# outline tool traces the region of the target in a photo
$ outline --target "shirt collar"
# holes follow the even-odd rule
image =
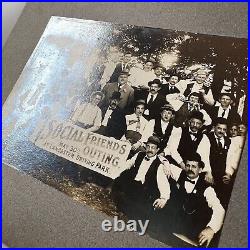
[[[191,131],[190,127],[189,129],[189,133],[196,134],[198,133],[198,131],[196,132]]]
[[[192,179],[190,179],[187,175],[187,179],[188,179],[195,182],[195,184],[194,184],[195,186],[199,178],[199,174],[196,178]]]

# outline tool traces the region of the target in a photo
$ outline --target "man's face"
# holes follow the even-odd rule
[[[199,103],[199,98],[200,97],[191,95],[189,98],[190,103],[194,105]]]
[[[169,80],[170,85],[174,86],[178,81],[178,79],[179,81],[178,76],[171,76],[171,78]]]
[[[205,73],[201,73],[197,74],[196,78],[195,78],[197,83],[200,84],[202,84],[206,81],[207,77]]]
[[[158,67],[154,69],[154,71],[155,75],[159,77],[160,76],[162,75],[163,69],[160,67]]]
[[[136,116],[140,116],[144,113],[145,107],[143,104],[140,104],[135,107],[135,112]]]
[[[238,125],[238,134],[241,136],[245,136],[247,131],[247,127],[243,124],[239,124],[241,125]]]
[[[118,83],[122,85],[127,83],[128,79],[128,76],[124,74],[123,74],[121,75],[120,75],[118,79]]]
[[[214,128],[214,132],[217,137],[221,138],[225,136],[227,131],[227,125],[225,124],[217,124]]]
[[[235,125],[231,127],[229,131],[231,136],[232,137],[236,137],[238,134],[238,129],[237,125]]]
[[[222,108],[228,108],[229,106],[232,102],[231,98],[229,96],[223,95],[220,99],[220,101]]]
[[[173,112],[170,110],[163,110],[161,113],[161,117],[162,121],[167,122],[171,121],[170,120],[173,116]]]
[[[152,143],[147,143],[146,146],[146,154],[149,158],[153,157],[158,153],[159,149],[157,145]]]
[[[151,84],[149,91],[151,94],[155,94],[158,93],[159,89],[160,91],[160,86],[158,84],[152,83],[154,84]]]
[[[111,99],[110,102],[110,108],[114,110],[115,109],[116,109],[119,103],[119,100],[117,99]]]
[[[189,126],[191,131],[195,133],[199,131],[199,130],[202,126],[203,124],[201,120],[195,118],[191,118],[189,122]]]
[[[132,55],[130,54],[125,54],[123,58],[123,62],[126,63],[130,62],[132,57]]]
[[[186,163],[186,171],[187,175],[190,179],[194,179],[198,177],[198,176],[202,171],[203,170],[199,167],[199,163],[196,161],[191,161],[187,160]]]
[[[99,95],[94,95],[91,100],[91,103],[95,105],[98,105],[102,99],[103,98]]]
[[[146,71],[147,72],[152,70],[153,68],[153,63],[151,62],[146,62],[146,64],[144,66],[144,71]]]

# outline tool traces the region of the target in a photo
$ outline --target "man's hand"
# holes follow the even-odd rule
[[[214,180],[212,175],[211,172],[206,172],[205,179],[206,182],[212,185],[213,183],[214,185]]]
[[[186,172],[186,166],[184,162],[182,161],[179,165],[181,169],[185,170]]]
[[[172,177],[172,173],[169,165],[169,161],[163,157],[162,156],[158,156],[160,160],[163,165],[163,171],[167,178]]]
[[[137,150],[141,145],[141,143],[139,141],[137,142],[134,144],[133,144],[131,149],[133,150]]]
[[[165,205],[167,201],[167,199],[163,198],[158,198],[160,199],[156,199],[153,204],[154,209],[162,209]]]
[[[231,175],[226,173],[222,178],[224,184],[229,184],[231,180]]]
[[[199,243],[199,245],[202,245],[206,243],[206,247],[208,247],[210,243],[214,236],[214,231],[209,227],[207,227],[203,230],[202,230],[198,237]]]

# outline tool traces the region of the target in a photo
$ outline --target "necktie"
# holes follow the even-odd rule
[[[195,184],[195,181],[193,181],[186,177],[185,180],[187,182],[191,182],[189,183]]]
[[[174,92],[174,87],[170,87],[170,91],[169,91],[172,95]]]
[[[148,105],[152,104],[153,102],[154,96],[152,94],[148,103]]]
[[[218,144],[218,146],[221,150],[222,148],[222,143],[220,138],[217,138]]]
[[[146,156],[145,155],[144,160],[149,161],[150,161],[150,158]]]
[[[224,116],[226,111],[227,110],[223,109],[222,115],[222,119]]]
[[[136,131],[137,133],[140,129],[140,117],[138,115],[137,119],[138,118],[136,126]]]
[[[194,142],[195,139],[196,141],[197,133],[190,132],[191,138]],[[192,136],[193,136],[193,137],[192,138]]]

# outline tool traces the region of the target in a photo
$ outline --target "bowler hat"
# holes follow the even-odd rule
[[[156,145],[159,146],[160,144],[160,139],[156,136],[150,136],[147,141],[147,143],[151,143]]]
[[[170,104],[167,104],[163,105],[160,109],[161,113],[163,110],[168,110],[173,112],[174,114],[175,112],[175,111],[172,105]]]
[[[158,84],[159,87],[163,86],[162,85],[161,81],[159,79],[155,79],[153,80],[148,82],[148,84],[149,88],[152,84]]]
[[[111,97],[110,98],[111,100],[115,99],[120,100],[121,98],[121,93],[117,91],[113,92]]]

